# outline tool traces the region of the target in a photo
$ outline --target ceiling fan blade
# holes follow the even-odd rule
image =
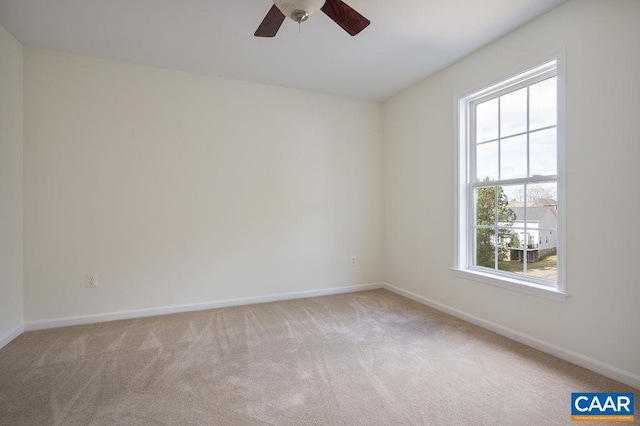
[[[352,36],[354,36],[363,30],[370,24],[369,20],[360,14],[341,0],[327,0],[321,10],[335,22]]]
[[[285,16],[274,4],[268,12],[258,28],[254,34],[254,36],[259,37],[274,37],[277,33],[281,25],[285,19]]]

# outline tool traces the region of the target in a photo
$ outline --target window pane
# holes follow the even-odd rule
[[[476,177],[477,181],[496,180],[498,179],[498,141],[483,144],[476,147]]]
[[[477,228],[475,234],[475,265],[495,269],[495,250],[493,242],[494,238],[494,230],[492,229]]]
[[[557,175],[557,132],[556,128],[544,130],[530,133],[530,170],[531,176]]]
[[[527,131],[527,87],[521,89],[502,96],[500,98],[500,136],[503,137]]]
[[[506,185],[502,187],[507,201],[510,208],[519,207],[523,207],[525,195],[524,185]]]
[[[555,211],[557,204],[557,182],[550,182],[548,183],[527,184],[527,201],[529,206],[536,207],[551,207]],[[555,228],[555,226],[545,226],[548,227]]]
[[[475,193],[475,225],[487,225],[491,226],[495,224],[495,187],[483,187],[481,188],[476,188]]]
[[[520,249],[521,251],[520,253],[512,253],[513,260],[517,260],[523,262],[523,258],[524,252],[521,250],[525,249],[525,243],[527,240],[524,229],[522,228],[513,228],[512,230],[511,247],[515,249]]]
[[[522,274],[524,271],[524,264],[522,260],[523,250],[521,246],[518,231],[513,229],[501,228],[499,231],[499,258],[498,269],[503,271]]]
[[[498,138],[498,98],[476,105],[476,142],[481,142]]]
[[[556,125],[557,121],[557,77],[553,77],[530,86],[530,130],[534,130],[539,128]]]
[[[527,218],[526,222],[527,230],[525,241],[527,245],[528,257],[527,275],[553,280],[557,280],[556,232],[558,224],[557,203],[557,182],[533,184],[527,185],[527,205],[526,212]]]
[[[526,134],[501,140],[500,155],[500,179],[507,179],[527,177],[527,139]]]
[[[545,230],[541,230],[536,234],[537,241],[535,248],[529,249],[529,256],[527,264],[527,275],[550,280],[557,281],[557,254],[556,250],[557,244],[556,231]]]
[[[524,185],[506,185],[499,188],[498,210],[499,220],[499,226],[504,227],[523,226],[523,222],[518,226],[518,218],[522,215],[524,203],[523,202],[525,194]]]

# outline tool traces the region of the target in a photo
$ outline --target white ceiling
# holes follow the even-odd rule
[[[372,21],[371,25],[356,37],[351,37],[321,12],[303,24],[299,34],[297,23],[287,19],[275,38],[257,38],[252,35],[272,4],[272,0],[0,0],[0,23],[24,45],[229,78],[372,100],[383,100],[564,2],[566,0],[346,0],[348,4]]]

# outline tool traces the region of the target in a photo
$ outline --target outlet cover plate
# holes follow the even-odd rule
[[[87,273],[85,277],[85,282],[86,288],[97,288],[98,286],[98,274],[96,273]]]

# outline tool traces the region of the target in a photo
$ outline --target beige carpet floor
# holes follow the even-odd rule
[[[0,351],[0,425],[250,425],[277,424],[294,425],[485,425],[539,425],[570,424],[570,395],[572,391],[609,391],[628,392],[634,389],[381,289],[356,293],[229,308],[24,333]],[[636,420],[640,395],[636,389]]]

